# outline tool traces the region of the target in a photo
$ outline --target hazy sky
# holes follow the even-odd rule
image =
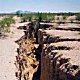
[[[23,10],[34,11],[49,12],[80,12],[80,0],[0,0],[0,12],[13,12],[19,10]]]

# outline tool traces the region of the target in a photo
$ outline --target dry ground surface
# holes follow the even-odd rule
[[[0,40],[0,80],[17,80],[15,76],[15,74],[16,68],[14,64],[15,58],[15,57],[17,54],[17,52],[16,51],[19,46],[19,45],[14,42],[22,37],[21,36],[25,35],[24,34],[23,31],[17,29],[17,26],[16,25],[18,24],[14,25],[14,27],[11,27],[11,32],[13,32],[7,35],[9,36],[3,39],[2,37]]]
[[[63,57],[66,58],[70,58],[70,62],[74,65],[76,65],[80,66],[80,25],[78,24],[64,24],[66,25],[61,25],[56,28],[58,29],[46,30],[45,29],[46,34],[51,35],[51,36],[53,39],[53,41],[55,36],[56,40],[55,38],[56,41],[50,44],[50,46],[54,46],[55,47],[53,51],[53,52],[57,52],[59,54],[63,54],[62,58]],[[71,30],[71,28],[73,29],[75,30]],[[56,38],[57,36],[58,38],[59,39]]]

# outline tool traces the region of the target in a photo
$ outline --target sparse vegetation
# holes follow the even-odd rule
[[[0,28],[2,32],[10,32],[10,25],[15,22],[12,18],[13,17],[7,17],[3,19],[0,21]]]
[[[76,17],[77,15],[77,20],[80,20],[80,13],[70,13],[72,12],[66,13],[41,13],[37,12],[39,13],[34,13],[22,14],[18,11],[17,10],[16,14],[0,14],[0,16],[6,16],[4,15],[11,16],[15,16],[16,15],[22,18],[22,21],[26,21],[30,19],[33,20],[34,18],[34,20],[39,18],[40,15],[43,21],[44,20],[51,21],[55,19],[53,18],[57,15],[58,16],[63,16],[63,19],[66,19],[66,17],[75,15]]]
[[[15,26],[14,28],[17,28],[17,29],[18,30],[13,29],[14,34],[17,34],[15,35],[14,35],[16,38],[20,35],[22,35],[22,34],[15,31],[19,31],[19,29],[17,27],[17,23],[20,24],[25,24],[20,22],[26,22],[26,23],[30,21],[26,27],[26,25],[20,26],[25,28],[22,28],[24,29],[25,35],[23,35],[19,40],[15,41],[19,44],[19,47],[17,49],[16,61],[15,64],[17,68],[17,70],[15,74],[18,79],[20,80],[24,79],[25,80],[40,80],[41,77],[41,80],[51,80],[55,79],[56,80],[56,78],[60,80],[68,80],[68,78],[64,76],[68,76],[72,78],[71,80],[73,80],[74,76],[76,79],[76,76],[79,70],[78,67],[80,66],[74,64],[68,61],[72,61],[75,62],[75,56],[77,57],[79,54],[75,55],[76,52],[75,52],[76,50],[79,51],[79,44],[80,38],[79,40],[80,35],[78,34],[80,30],[79,26],[80,26],[79,24],[77,26],[77,23],[73,23],[73,22],[77,22],[79,23],[80,19],[80,13],[39,13],[21,14],[18,11],[16,14],[12,15],[11,14],[5,15],[8,17],[4,17],[0,22],[0,27],[2,32],[10,32],[10,25],[15,22],[13,21],[15,20],[16,25]],[[44,22],[42,26],[40,23],[40,22]],[[47,22],[53,22],[51,23],[45,23]],[[67,58],[66,57],[66,56],[70,58],[69,59]],[[79,58],[77,58],[76,61],[79,62],[77,59]],[[14,39],[13,35],[11,36]],[[66,23],[70,22],[69,23],[69,24]],[[59,55],[57,54],[58,52],[59,54]],[[74,45],[76,44],[77,46]],[[57,52],[52,52],[55,51]],[[65,69],[65,73],[64,71]],[[54,77],[53,75],[54,73]],[[14,15],[14,18],[13,17]],[[20,18],[20,21],[19,20]],[[47,25],[48,24],[50,25]],[[66,54],[68,55],[65,55]],[[72,59],[74,60],[71,60]],[[59,75],[56,75],[57,74]]]
[[[75,20],[79,20],[80,22],[80,13],[41,13],[37,12],[39,13],[34,13],[30,14],[32,13],[28,14],[22,14],[21,18],[22,16],[22,21],[25,22],[25,21],[29,21],[29,19],[33,20],[37,20],[40,16],[43,22],[44,21],[50,22],[54,21],[55,17],[55,16],[59,16],[61,21],[61,15],[63,18],[63,20],[67,20],[65,19],[69,16],[74,16],[74,15],[78,18]]]

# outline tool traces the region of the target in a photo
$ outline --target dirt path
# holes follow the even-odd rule
[[[14,64],[15,58],[16,53],[17,55],[16,51],[19,46],[14,42],[19,39],[20,39],[20,37],[24,35],[23,31],[19,30],[15,27],[11,27],[11,31],[15,33],[11,34],[8,35],[10,36],[5,39],[0,39],[0,80],[17,80],[15,76],[15,75],[16,68]]]

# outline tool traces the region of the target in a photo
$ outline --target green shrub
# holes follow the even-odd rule
[[[4,19],[0,21],[0,26],[4,31],[5,32],[10,32],[10,25],[15,22],[11,17],[7,18],[4,18]]]

